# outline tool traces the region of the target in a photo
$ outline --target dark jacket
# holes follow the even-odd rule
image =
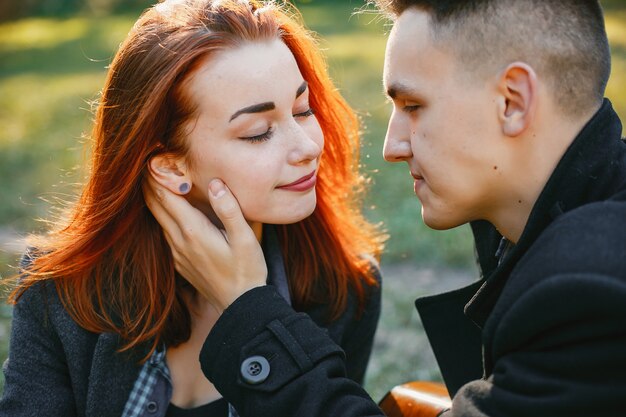
[[[563,417],[600,415],[605,416],[626,416],[626,221],[626,145],[621,139],[621,124],[609,102],[605,101],[602,107],[578,135],[554,171],[533,209],[519,242],[500,260],[495,256],[501,237],[490,225],[479,222],[472,225],[484,278],[467,288],[417,301],[424,324],[449,389],[454,396],[452,409],[445,416],[503,416]],[[346,378],[342,351],[307,317],[291,310],[269,286],[246,292],[225,311],[207,338],[200,357],[203,371],[242,416],[317,416],[342,417],[383,415],[361,387]],[[266,357],[268,376],[261,382],[250,384],[241,365],[250,357]]]
[[[0,417],[120,417],[142,366],[139,361],[148,351],[136,349],[126,353],[116,353],[122,342],[116,334],[97,334],[89,332],[77,325],[65,310],[52,283],[38,284],[26,291],[14,308],[8,360],[3,369],[6,381],[4,394],[0,402]],[[369,298],[362,316],[356,320],[357,302],[353,291],[349,293],[346,311],[337,319],[328,323],[328,306],[319,304],[302,313],[324,336],[342,349],[341,355],[348,358],[345,365],[347,374],[354,384],[362,382],[371,351],[375,331],[380,311],[380,287],[368,287]],[[254,322],[256,317],[244,317],[233,325],[237,327]],[[267,285],[287,305],[284,296],[279,295],[279,286]]]

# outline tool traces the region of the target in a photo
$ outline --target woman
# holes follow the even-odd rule
[[[379,256],[382,241],[379,232],[360,215],[357,204],[362,182],[357,172],[358,126],[355,116],[330,82],[323,62],[309,34],[278,5],[246,1],[187,0],[162,2],[144,13],[121,46],[109,70],[92,133],[93,144],[90,177],[66,221],[48,235],[31,243],[37,249],[25,258],[22,277],[12,296],[15,307],[4,397],[0,402],[0,416],[24,416],[44,412],[48,416],[226,416],[228,405],[201,371],[198,357],[204,341],[224,307],[210,291],[197,291],[189,282],[176,250],[173,257],[168,244],[177,237],[165,234],[146,206],[141,185],[148,181],[146,191],[163,189],[176,195],[228,233],[232,225],[214,214],[209,201],[224,180],[241,206],[252,237],[243,243],[258,260],[259,269],[239,272],[257,275],[262,286],[266,279],[287,302],[325,328],[348,357],[348,375],[361,382],[370,352],[380,304],[378,275],[368,255]],[[216,247],[213,258],[236,263]]]

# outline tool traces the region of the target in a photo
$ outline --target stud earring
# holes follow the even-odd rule
[[[181,184],[180,183],[179,190],[182,194],[186,194],[189,192],[190,188],[190,184],[185,182]]]

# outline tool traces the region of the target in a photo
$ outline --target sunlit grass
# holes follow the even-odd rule
[[[626,48],[626,11],[621,12],[616,12],[611,14],[606,17],[606,25],[609,41],[613,47],[617,47]]]
[[[82,161],[83,149],[80,137],[90,129],[89,101],[94,99],[104,80],[105,68],[117,47],[134,22],[136,15],[120,15],[96,18],[78,17],[63,19],[27,19],[0,25],[0,125],[0,175],[8,179],[0,192],[0,224],[21,229],[34,227],[33,218],[46,215],[48,206],[37,198],[61,190],[52,186],[66,180],[67,172]],[[401,165],[391,166],[382,160],[381,149],[390,108],[383,97],[381,79],[387,23],[371,14],[354,14],[354,9],[361,6],[360,2],[335,3],[312,1],[298,4],[308,26],[321,34],[320,46],[328,58],[331,74],[341,92],[360,114],[363,121],[363,169],[373,180],[365,211],[372,220],[384,222],[391,235],[384,261],[403,260],[468,265],[472,262],[471,239],[467,228],[444,232],[435,232],[425,227],[420,221],[418,201],[413,196],[406,168]],[[613,50],[613,73],[607,92],[619,113],[626,116],[626,11],[614,7],[607,14],[607,26]]]
[[[91,34],[95,34],[102,41],[109,46],[113,46],[122,40],[123,36],[131,27],[138,16],[127,14],[112,16],[101,17],[85,16],[79,16],[68,18],[29,18],[0,24],[0,51],[18,50],[27,48],[34,49],[47,49],[55,47],[72,40],[84,40]],[[99,33],[106,31],[110,36]]]
[[[621,116],[622,122],[626,124],[626,57],[626,53],[617,60],[614,56],[612,70],[613,75],[607,87],[607,95],[611,100],[616,110]]]
[[[68,181],[67,174],[72,168],[81,162],[83,148],[81,134],[89,128],[91,116],[88,99],[93,98],[102,81],[102,76],[98,72],[44,77],[31,74],[8,77],[0,82],[0,108],[4,109],[0,114],[0,158],[0,176],[3,180],[3,186],[0,190],[0,215],[3,225],[22,230],[34,227],[34,217],[46,217],[47,206],[38,197],[64,191],[57,184]]]
[[[64,19],[27,19],[0,25],[0,127],[0,177],[4,183],[0,190],[0,227],[21,230],[31,230],[36,228],[35,218],[46,217],[49,205],[39,198],[50,199],[50,195],[66,192],[63,184],[77,180],[67,176],[77,164],[81,164],[84,151],[82,140],[83,134],[89,131],[91,122],[90,103],[95,98],[103,83],[107,66],[117,46],[131,27],[136,16],[121,15],[103,18],[75,17]]]
[[[606,14],[606,27],[612,51],[612,71],[607,90],[607,95],[611,100],[616,110],[624,122],[626,119],[626,6],[623,1],[614,0],[606,2],[608,7]]]
[[[86,19],[78,17],[64,20],[54,19],[34,18],[5,24],[0,27],[0,48],[4,51],[20,50],[25,48],[38,49],[45,49],[57,46],[66,42],[83,38],[87,33],[89,23]]]
[[[0,115],[0,122],[4,128],[0,132],[0,151],[9,145],[20,143],[48,147],[59,141],[63,142],[62,137],[57,140],[48,138],[48,134],[56,132],[47,132],[46,137],[39,137],[35,138],[36,134],[45,131],[62,120],[73,119],[78,119],[80,128],[90,119],[87,111],[89,107],[88,97],[94,97],[102,81],[102,75],[98,73],[84,73],[76,75],[57,75],[44,78],[36,75],[18,75],[6,78],[0,85],[0,105],[8,111]],[[65,130],[72,131],[72,122],[69,127],[65,124]],[[32,147],[29,151],[37,151]]]

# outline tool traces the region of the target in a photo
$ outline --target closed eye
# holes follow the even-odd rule
[[[293,115],[293,117],[297,118],[302,117],[309,117],[314,115],[315,113],[313,109],[311,108],[310,108],[304,112],[298,113]]]
[[[243,137],[239,137],[239,140],[240,139],[255,143],[256,142],[261,142],[269,140],[272,137],[273,133],[272,127],[271,129],[270,127],[267,131],[259,135]]]
[[[421,106],[419,105],[407,105],[402,108],[403,111],[407,113],[412,113],[418,110]]]

